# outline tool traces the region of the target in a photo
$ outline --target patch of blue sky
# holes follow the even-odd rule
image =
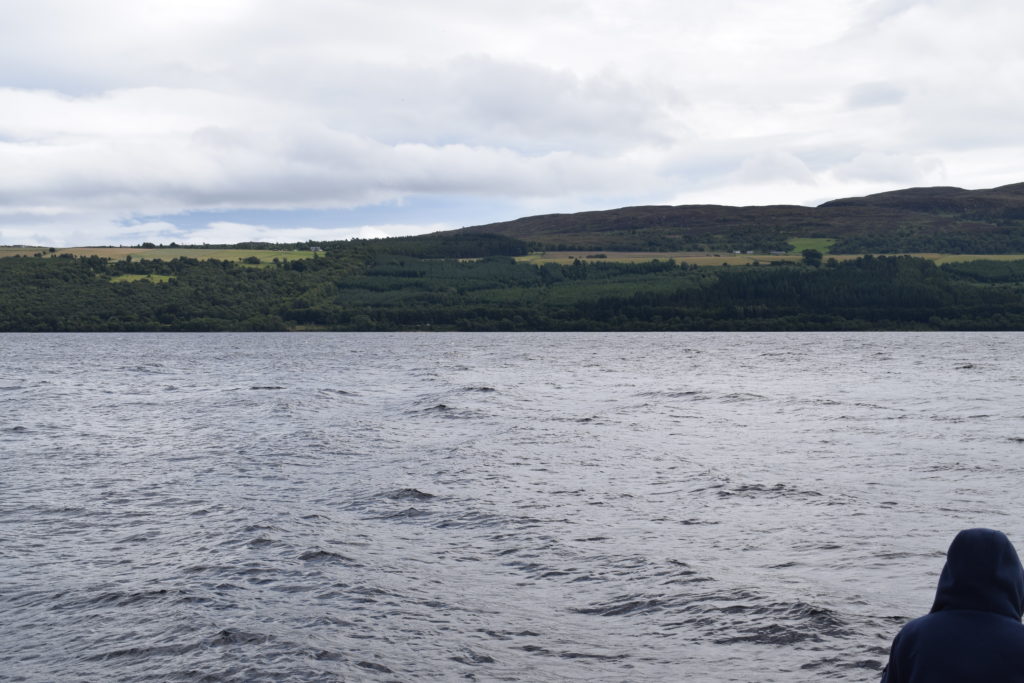
[[[521,210],[514,203],[491,199],[421,196],[406,199],[401,202],[393,202],[347,209],[238,209],[190,211],[176,214],[141,216],[121,222],[126,226],[146,222],[167,222],[184,231],[198,230],[216,222],[227,222],[281,228],[309,228],[328,229],[383,225],[423,225],[425,232],[440,224],[452,229],[518,218]]]

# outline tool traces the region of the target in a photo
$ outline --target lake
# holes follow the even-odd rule
[[[860,681],[877,679],[898,626],[929,609],[946,547],[959,528],[989,525],[1024,545],[1019,489],[1024,468],[1024,336],[1017,333],[848,333],[288,334],[4,334],[0,341],[0,678],[14,681],[165,680],[386,681]]]

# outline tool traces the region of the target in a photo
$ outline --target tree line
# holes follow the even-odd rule
[[[0,331],[166,331],[339,330],[677,330],[1024,329],[1024,262],[975,262],[938,267],[931,261],[903,256],[869,256],[842,262],[805,259],[806,263],[699,268],[671,260],[630,263],[606,261],[535,265],[519,262],[506,253],[468,260],[423,257],[416,240],[407,241],[409,254],[380,251],[371,239],[333,249],[318,258],[265,264],[193,259],[112,261],[98,257],[0,258]]]

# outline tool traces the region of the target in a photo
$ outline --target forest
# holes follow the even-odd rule
[[[518,263],[511,254],[522,247],[513,240],[485,239],[459,258],[433,258],[432,247],[411,239],[396,248],[390,241],[342,243],[315,258],[265,263],[187,258],[111,260],[93,256],[12,257],[0,259],[0,331],[248,331],[325,330],[354,331],[449,330],[483,331],[502,330],[1024,330],[1024,261],[977,261],[936,266],[932,261],[906,256],[868,256],[841,262],[812,256],[803,263],[697,267],[670,259],[638,263],[581,260],[567,265]]]

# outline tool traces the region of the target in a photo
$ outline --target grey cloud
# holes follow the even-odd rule
[[[878,24],[888,21],[905,13],[914,7],[922,4],[926,4],[927,0],[874,0],[865,5],[861,13],[861,22],[859,28],[863,29],[867,28],[871,29],[876,28]]]
[[[971,174],[1008,158],[984,183],[1012,182],[1019,168],[1024,45],[1017,34],[1024,7],[999,0],[889,0],[842,3],[788,2],[776,9],[750,0],[704,3],[639,0],[632,4],[568,0],[422,1],[319,0],[170,3],[163,0],[39,0],[11,4],[0,32],[0,158],[0,168],[17,170],[0,177],[0,214],[30,231],[116,223],[133,217],[205,209],[354,207],[428,194],[438,201],[465,195],[551,211],[724,195],[723,188],[745,203],[748,190],[775,202],[804,196],[841,196],[933,179],[947,163],[953,184],[971,186]]]
[[[775,150],[755,155],[748,158],[742,163],[737,175],[737,179],[744,182],[787,181],[810,184],[814,183],[814,176],[805,164],[796,156],[787,152]]]
[[[631,162],[615,157],[604,158],[575,152],[525,154],[512,149],[461,144],[431,145],[420,143],[392,144],[287,117],[271,129],[211,125],[164,135],[145,133],[123,138],[113,134],[91,136],[84,144],[75,138],[34,139],[27,143],[0,146],[0,163],[22,169],[24,173],[0,183],[0,205],[26,205],[41,210],[48,206],[115,211],[126,214],[165,214],[192,209],[261,208],[336,208],[378,203],[412,193],[485,194],[515,197],[540,197],[579,192],[595,193],[642,183],[644,174],[633,169],[624,180],[621,175]]]
[[[427,66],[367,64],[337,66],[328,74],[295,78],[287,88],[293,98],[314,102],[322,117],[331,127],[361,134],[387,143],[418,142],[435,145],[458,143],[476,146],[506,147],[532,154],[561,150],[608,153],[643,144],[667,144],[678,131],[668,117],[687,106],[680,91],[662,84],[632,81],[607,71],[589,76],[521,61],[505,61],[479,55],[462,57],[440,65]],[[330,87],[320,86],[327,79]]]
[[[971,150],[982,152],[995,148],[1008,149],[1018,148],[1024,145],[1024,136],[1021,132],[1021,113],[1024,109],[1024,90],[1003,89],[998,87],[966,87],[958,85],[954,87],[933,88],[906,106],[906,117],[914,124],[907,129],[904,143],[909,147],[921,149],[966,151]],[[1024,69],[1020,69],[1019,78],[1024,80]]]
[[[898,186],[915,185],[931,175],[941,173],[943,169],[942,161],[934,157],[919,157],[903,153],[890,154],[877,152],[867,152],[859,155],[849,161],[834,168],[832,174],[841,181],[867,181],[891,183]]]
[[[852,88],[847,97],[848,106],[855,108],[866,108],[899,104],[904,101],[908,94],[906,89],[890,82],[870,82],[860,84]]]
[[[497,136],[513,141],[516,148],[536,147],[539,143],[548,148],[605,150],[640,144],[664,144],[670,140],[665,132],[663,111],[667,104],[680,105],[683,98],[676,92],[658,92],[641,84],[625,82],[608,73],[584,79],[571,73],[527,64],[502,63],[488,58],[464,58],[454,63],[446,94],[459,102],[465,119],[475,124],[479,135],[493,139]]]

